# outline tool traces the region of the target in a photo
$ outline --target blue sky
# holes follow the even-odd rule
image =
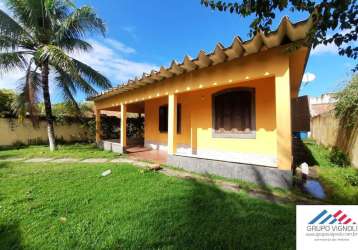
[[[244,19],[229,13],[222,13],[205,8],[200,5],[200,0],[158,0],[144,1],[122,0],[76,0],[77,6],[86,5],[93,6],[97,13],[107,24],[107,34],[105,39],[95,35],[89,38],[94,48],[89,54],[75,55],[80,59],[102,72],[116,85],[128,79],[163,65],[168,66],[173,59],[181,61],[186,54],[195,57],[201,49],[211,51],[218,41],[228,47],[236,35],[245,40],[249,38],[247,34],[249,30],[250,18]],[[316,96],[325,93],[339,90],[351,74],[350,70],[355,63],[353,60],[338,56],[335,47],[331,45],[327,47],[321,46],[312,51],[306,69],[307,79],[312,80],[306,85],[302,84],[300,95],[312,95]],[[15,79],[22,75],[18,71],[0,79],[0,88],[6,87],[15,88]],[[289,15],[292,21],[297,21],[307,18],[307,14],[293,14],[288,12],[278,13],[273,28],[276,28],[283,15]],[[53,98],[55,102],[61,100],[60,95],[53,89]],[[77,99],[84,100],[84,96],[80,94]],[[0,8],[3,8],[2,2],[0,1]]]

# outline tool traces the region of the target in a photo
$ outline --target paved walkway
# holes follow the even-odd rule
[[[299,204],[321,204],[320,201],[308,199],[304,197],[295,195],[283,196],[279,196],[271,192],[259,189],[251,189],[243,188],[238,184],[231,182],[222,180],[214,179],[209,176],[205,176],[181,170],[177,170],[157,164],[159,163],[146,162],[130,158],[121,157],[116,159],[96,158],[79,159],[73,158],[32,158],[28,159],[24,158],[12,158],[0,159],[0,162],[13,162],[36,163],[54,163],[58,164],[73,163],[100,164],[105,163],[111,163],[115,164],[122,163],[128,163],[140,168],[143,168],[148,170],[157,171],[168,176],[171,176],[183,179],[188,179],[201,182],[215,186],[225,191],[236,192],[244,191],[249,195],[253,197],[275,203],[289,203],[293,202]]]
[[[84,159],[72,158],[49,158],[39,157],[35,157],[33,158],[10,158],[0,159],[0,162],[14,162],[35,163],[128,163],[141,162],[139,161],[126,158],[117,158],[113,159],[101,158],[88,158]]]

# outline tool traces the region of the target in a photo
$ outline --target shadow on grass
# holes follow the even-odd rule
[[[3,249],[10,249],[15,250],[23,249],[23,247],[21,241],[21,233],[17,224],[0,224],[0,248]]]
[[[0,151],[15,150],[24,149],[30,147],[30,145],[10,145],[8,146],[0,146]]]
[[[299,166],[301,163],[305,162],[310,166],[318,165],[318,162],[314,155],[311,151],[307,146],[306,144],[315,144],[315,143],[310,141],[306,141],[305,143],[300,139],[299,138],[295,138],[294,147],[294,164],[295,166]]]
[[[0,169],[4,168],[8,168],[9,167],[9,163],[7,162],[0,162]],[[1,159],[1,158],[0,157],[0,159]]]
[[[343,168],[336,166],[329,161],[329,149],[317,144],[312,140],[306,140],[304,143],[307,150],[314,161],[314,164],[320,166],[318,169],[318,179],[323,186],[327,194],[326,201],[330,204],[358,204],[357,188],[349,184],[346,178],[350,176],[358,175],[358,170],[351,168]],[[342,133],[338,138],[343,136]]]
[[[294,249],[295,241],[295,211],[294,207],[272,204],[246,196],[222,191],[210,184],[206,184],[190,179],[190,188],[185,195],[178,197],[168,197],[164,200],[154,200],[145,206],[154,207],[150,213],[137,214],[127,220],[138,220],[137,227],[129,231],[140,231],[137,235],[117,240],[112,249],[124,248],[149,249],[198,249]]]

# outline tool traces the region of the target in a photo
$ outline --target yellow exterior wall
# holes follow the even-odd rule
[[[197,148],[217,150],[231,152],[242,152],[263,154],[275,156],[277,151],[276,142],[275,99],[275,86],[274,78],[266,78],[258,80],[248,81],[228,86],[224,86],[207,89],[178,95],[177,102],[181,104],[182,112],[181,133],[177,135],[176,142],[179,144],[191,145],[191,137],[192,129],[196,129],[196,138]],[[256,95],[255,99],[256,115],[256,139],[220,138],[212,138],[212,95],[217,92],[229,88],[234,88],[236,87],[246,87],[255,88]],[[169,103],[166,97],[147,101],[145,104],[145,140],[162,144],[167,144],[167,133],[159,133],[159,106]]]
[[[39,141],[46,142],[48,141],[47,132],[47,125],[45,121],[41,121],[38,128],[34,128],[30,120],[26,119],[23,123],[18,123],[17,119],[13,119],[10,123],[10,120],[5,118],[0,118],[0,146],[6,146],[14,144],[16,142],[21,142],[26,144],[30,141]],[[87,129],[83,127],[78,123],[66,124],[68,123],[60,124],[55,123],[55,133],[57,138],[61,138],[67,142],[76,141],[87,141],[91,139]]]
[[[291,116],[290,99],[297,95],[304,67],[308,52],[307,48],[302,48],[292,53],[288,53],[285,46],[283,46],[216,65],[175,76],[164,80],[122,93],[116,95],[115,91],[95,100],[96,109],[107,109],[118,107],[122,104],[128,104],[140,102],[145,102],[145,140],[156,143],[167,144],[168,137],[166,133],[158,133],[159,106],[168,103],[168,96],[173,94],[177,95],[177,102],[182,104],[182,133],[175,138],[177,145],[191,145],[195,148],[231,152],[247,153],[277,157],[278,167],[287,170],[291,169],[292,158],[291,135]],[[217,91],[227,88],[238,87],[236,86],[254,87],[256,91],[256,139],[220,138],[213,138],[211,134],[212,121],[211,100],[211,95]]]
[[[168,99],[167,97],[163,97],[161,98],[153,99],[146,102],[145,103],[145,120],[144,133],[144,137],[146,141],[151,141],[156,142],[162,144],[167,144],[167,133],[160,133],[159,130],[159,107],[162,105],[168,104]]]

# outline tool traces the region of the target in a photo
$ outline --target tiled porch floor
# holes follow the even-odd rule
[[[128,157],[133,159],[140,160],[149,161],[161,164],[163,164],[167,162],[167,152],[160,150],[155,150],[139,146],[133,146],[135,147],[130,147],[126,149],[127,153],[128,153]]]

